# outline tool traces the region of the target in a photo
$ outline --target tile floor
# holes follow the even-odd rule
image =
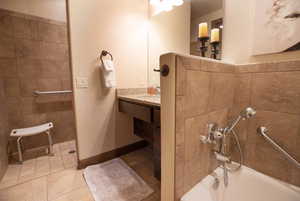
[[[0,201],[94,201],[82,175],[82,170],[76,170],[76,154],[69,154],[69,150],[74,150],[75,146],[75,142],[67,142],[55,145],[54,146],[55,155],[51,157],[49,156],[41,156],[27,160],[21,165],[14,164],[10,165],[6,174],[0,184]],[[143,201],[160,201],[160,183],[153,175],[153,166],[151,153],[148,148],[146,148],[120,157],[132,168],[152,187],[155,192]]]

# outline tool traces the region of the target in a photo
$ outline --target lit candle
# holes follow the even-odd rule
[[[198,37],[200,38],[204,37],[208,37],[208,27],[207,23],[200,23],[199,26],[199,33]]]
[[[220,30],[217,28],[213,29],[211,31],[211,43],[215,42],[219,42],[220,40]]]

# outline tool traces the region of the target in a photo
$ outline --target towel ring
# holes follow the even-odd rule
[[[113,57],[111,53],[105,50],[102,50],[100,57],[101,62],[103,63],[103,57],[107,56],[108,54],[113,62]]]

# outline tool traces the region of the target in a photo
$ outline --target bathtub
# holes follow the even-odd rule
[[[217,168],[215,172],[218,177],[220,182],[216,189],[215,181],[214,177],[210,175],[206,177],[199,183],[195,186],[187,193],[182,197],[181,201],[300,201],[300,188],[283,182],[258,172],[245,166],[244,166],[237,172],[233,173],[229,173],[229,185],[225,189],[223,179],[223,171],[221,168]]]

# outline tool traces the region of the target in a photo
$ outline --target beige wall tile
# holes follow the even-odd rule
[[[290,171],[285,171],[289,169],[290,163],[277,151],[261,136],[257,134],[256,129],[260,126],[266,126],[269,130],[268,134],[273,140],[299,160],[300,160],[300,152],[298,143],[300,138],[299,133],[299,128],[300,116],[290,114],[274,112],[262,111],[258,111],[256,117],[250,121],[250,125],[248,129],[248,134],[246,150],[248,156],[247,161],[250,166],[269,175],[286,181],[290,180]],[[264,164],[269,164],[267,166]]]
[[[176,95],[179,96],[185,95],[186,89],[186,78],[187,74],[186,65],[185,67],[184,62],[181,57],[178,56],[176,59],[177,63],[176,70]]]
[[[15,56],[15,44],[13,39],[9,37],[0,37],[0,59],[1,57],[8,58],[15,58],[16,54]]]
[[[58,78],[69,79],[69,77],[65,76],[61,76],[62,73],[63,75],[63,68],[65,68],[65,61],[49,60],[42,60],[40,67],[41,70],[39,78]],[[66,69],[69,71],[70,71],[70,69]]]
[[[41,68],[40,66],[42,65],[42,61],[37,59],[19,58],[17,62],[18,62],[18,75],[19,79],[22,79],[24,77],[28,79],[35,79],[39,77],[41,72]]]
[[[14,78],[17,77],[18,73],[17,75],[17,67],[16,60],[14,59],[0,59],[0,77],[10,78]]]
[[[16,38],[25,39],[37,39],[37,22],[32,20],[27,19],[24,17],[19,17],[13,16],[12,19],[14,33],[14,37]]]
[[[198,116],[193,118],[187,119],[185,122],[185,162],[194,161],[199,158],[200,154],[201,156],[200,149],[201,145],[200,136],[202,135],[206,135],[206,131],[208,120],[208,116],[206,115],[201,115],[203,116]]]
[[[8,97],[20,97],[20,83],[18,79],[14,78],[6,78],[8,79],[4,79],[4,86],[5,96]]]
[[[28,78],[23,78],[25,79],[20,80],[21,96],[24,97],[33,97],[34,95],[34,91],[38,90],[38,87],[37,80]]]
[[[256,132],[257,126],[266,125],[269,129],[269,135],[279,144],[285,149],[289,151],[297,160],[300,160],[299,145],[300,141],[299,134],[300,127],[299,102],[300,77],[299,71],[300,61],[293,61],[277,63],[271,63],[256,65],[249,65],[242,69],[238,66],[226,65],[209,61],[197,59],[202,61],[201,66],[191,64],[195,63],[194,58],[180,56],[177,63],[179,65],[184,65],[187,70],[185,80],[186,93],[181,92],[182,96],[176,98],[176,110],[178,111],[176,117],[176,140],[180,143],[177,143],[176,156],[176,194],[178,199],[187,191],[191,189],[197,182],[215,168],[218,164],[212,151],[214,147],[204,145],[200,143],[200,135],[206,135],[206,123],[211,122],[215,122],[222,126],[227,125],[235,119],[243,109],[250,106],[257,109],[257,115],[249,120],[240,122],[235,129],[240,141],[244,154],[244,164],[261,172],[271,176],[299,186],[298,171],[288,161],[275,150],[260,136]],[[231,155],[233,160],[238,161],[239,157],[235,142],[232,137],[229,142]],[[185,126],[182,130],[181,120],[185,118]],[[181,145],[184,141],[184,151],[182,151]],[[183,82],[177,78],[176,83]],[[184,171],[184,179],[180,178]],[[204,104],[209,102],[209,108]],[[209,89],[203,90],[208,85]],[[185,115],[180,115],[182,110]],[[202,83],[206,78],[206,84]],[[182,99],[185,101],[182,105]],[[180,72],[180,68],[176,69]]]
[[[3,37],[11,37],[13,34],[12,17],[6,12],[2,10],[0,12],[0,36]]]
[[[253,79],[253,83],[251,103],[258,109],[263,110],[267,110],[281,112],[285,112],[295,114],[300,114],[300,72],[279,72],[277,73],[260,73],[254,74]]]
[[[251,92],[251,83],[252,75],[250,74],[236,74],[235,77],[236,81],[235,88],[234,96],[234,100],[233,105],[234,103],[234,110],[236,107],[241,108],[242,108],[250,106]]]
[[[210,100],[209,101],[210,87],[210,83],[211,77],[209,73],[202,72],[198,71],[187,71],[187,79],[186,94],[184,97],[184,106],[185,104],[184,113],[185,117],[192,117],[207,112],[207,107]]]
[[[296,168],[296,167],[292,165],[291,168],[291,175],[289,181],[291,181],[291,183],[297,186],[300,186],[300,173],[299,168]]]
[[[37,59],[43,59],[42,50],[41,42],[32,40],[24,39],[17,39],[16,41],[15,39],[16,51],[16,56],[19,58]]]
[[[42,22],[39,22],[38,25],[38,39],[46,42],[61,43],[67,43],[67,33],[66,26],[59,25]]]
[[[50,79],[38,79],[37,84],[38,82],[38,87],[40,91],[51,91],[55,90],[53,91],[61,90],[62,88],[62,81],[60,79],[50,78],[52,79],[48,78]]]
[[[178,60],[176,61],[180,61],[180,65],[181,65],[187,70],[197,70],[197,71],[201,70],[202,62],[202,61],[197,58],[189,58],[182,56],[177,56]]]
[[[219,128],[227,126],[228,121],[227,116],[228,118],[228,109],[225,108],[225,109],[214,111],[209,113],[208,116],[208,122],[206,123],[215,123],[217,124]],[[204,130],[207,131],[207,130],[208,129]]]
[[[176,129],[175,127],[176,131],[176,132],[181,133],[185,132],[184,131],[185,118],[184,115],[182,115],[184,112],[185,107],[184,100],[185,99],[184,96],[176,96]]]
[[[50,43],[46,42],[42,42],[41,45],[41,52],[42,56],[44,59],[53,60],[63,61],[67,59],[68,59],[68,49],[67,45],[59,44]]]
[[[210,93],[209,102],[209,111],[213,111],[231,107],[233,103],[235,84],[235,78],[233,74],[219,73],[213,73],[211,77],[211,87],[209,93]]]

